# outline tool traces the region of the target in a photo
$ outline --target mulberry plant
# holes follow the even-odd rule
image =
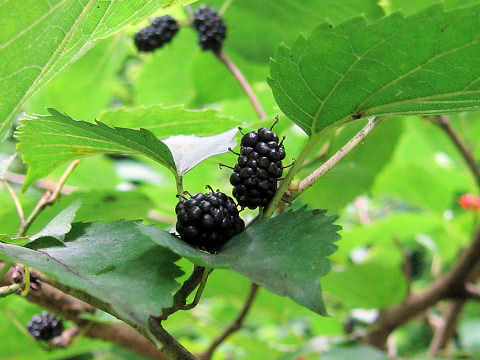
[[[193,24],[199,35],[199,44],[203,50],[212,50],[216,52],[220,50],[222,46],[222,44],[226,37],[226,25],[222,17],[218,14],[214,8],[205,5],[201,5],[200,8],[195,11]]]
[[[40,314],[34,315],[30,321],[27,326],[30,333],[35,339],[40,340],[48,341],[52,339],[57,336],[61,335],[63,331],[63,324],[62,320],[56,317],[52,314],[45,311]]]
[[[212,192],[210,193],[198,193],[190,198],[185,198],[178,203],[175,209],[177,216],[177,220],[176,229],[183,241],[199,249],[212,253],[216,253],[229,239],[243,231],[245,225],[243,220],[239,216],[237,205],[232,198],[219,191]]]
[[[233,195],[237,200],[239,205],[253,209],[267,206],[273,197],[277,189],[277,182],[282,175],[283,171],[283,166],[282,161],[286,155],[282,141],[279,143],[279,136],[270,129],[265,128],[261,128],[255,131],[247,133],[241,138],[241,147],[237,162],[230,177],[230,183],[234,186]]]
[[[137,33],[135,34],[134,41],[138,50],[144,52],[151,52],[161,47],[170,42],[179,30],[178,24],[174,18],[168,15],[155,18],[150,25],[142,29]]]

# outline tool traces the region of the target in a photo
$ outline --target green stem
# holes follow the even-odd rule
[[[179,175],[177,178],[177,184],[176,182],[177,188],[177,194],[179,195],[183,195],[183,176]]]
[[[192,309],[198,304],[200,300],[206,285],[208,277],[213,271],[213,269],[205,269],[204,274],[203,272],[202,280],[196,293],[194,299],[191,304],[188,304],[184,306],[183,310],[188,310]]]
[[[280,185],[280,186],[271,202],[269,206],[264,214],[263,218],[267,218],[271,217],[273,213],[282,199],[290,183],[293,179],[296,174],[301,168],[303,163],[310,152],[317,142],[319,138],[319,134],[314,134],[308,141],[303,149],[295,161],[293,165],[285,178]]]
[[[30,290],[30,270],[29,266],[24,266],[24,276],[25,282],[24,280],[25,287],[22,293],[21,292],[21,296],[25,297],[29,294]]]
[[[2,269],[0,271],[0,284],[1,282],[7,273],[13,265],[14,263],[10,261],[6,261]]]

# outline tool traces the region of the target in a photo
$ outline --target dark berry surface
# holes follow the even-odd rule
[[[198,193],[190,198],[181,200],[177,205],[175,209],[177,216],[177,220],[176,229],[182,240],[199,249],[212,253],[216,253],[220,248],[224,244],[235,235],[243,231],[245,225],[243,220],[239,216],[237,206],[233,199],[221,192],[217,191],[205,194]]]
[[[267,206],[273,197],[277,189],[277,181],[282,176],[283,170],[282,160],[285,158],[285,150],[283,144],[279,143],[279,137],[272,130],[265,128],[261,128],[256,131],[247,133],[242,137],[240,155],[232,173],[230,179],[230,183],[234,186],[233,195],[237,200],[239,205],[253,209]]]
[[[32,336],[38,340],[43,340],[48,341],[52,339],[57,336],[61,335],[63,331],[63,322],[52,314],[47,312],[43,312],[33,316],[30,322],[27,326],[29,331]]]
[[[214,8],[205,5],[201,5],[200,8],[195,11],[194,16],[194,25],[199,35],[199,44],[203,50],[208,50],[219,51],[226,36],[226,25],[224,21]]]
[[[150,52],[155,50],[170,42],[178,31],[179,27],[175,19],[168,15],[155,18],[150,25],[142,29],[137,33],[136,33],[134,38],[135,44],[138,50],[144,52]]]

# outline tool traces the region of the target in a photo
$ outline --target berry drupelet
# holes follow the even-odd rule
[[[224,21],[214,8],[205,5],[201,5],[200,8],[195,11],[193,24],[199,35],[199,44],[203,50],[212,50],[217,52],[222,48],[222,43],[226,37],[226,25]]]
[[[45,311],[40,314],[34,315],[30,322],[27,326],[30,333],[35,339],[40,340],[48,341],[62,334],[63,330],[63,324],[62,320],[57,318],[52,314]]]
[[[144,52],[150,52],[155,50],[170,42],[177,32],[178,32],[179,28],[178,24],[175,19],[168,15],[164,16],[158,17],[153,20],[150,26],[145,27],[135,34],[134,41],[138,50]]]
[[[177,216],[177,220],[176,229],[183,241],[199,249],[212,253],[216,253],[229,239],[243,231],[245,226],[244,222],[239,216],[237,206],[233,199],[218,190],[210,193],[198,193],[190,198],[181,200],[177,205],[175,209]]]
[[[254,209],[260,206],[265,208],[273,197],[277,189],[277,182],[282,175],[283,171],[282,161],[285,157],[285,149],[277,134],[270,129],[265,128],[261,128],[256,131],[247,133],[242,137],[240,153],[236,164],[230,177],[230,183],[234,186],[233,195],[237,200],[240,206],[247,207]]]

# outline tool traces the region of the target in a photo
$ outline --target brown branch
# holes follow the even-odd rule
[[[244,320],[252,306],[256,296],[259,289],[259,285],[252,283],[250,291],[243,307],[241,311],[234,320],[224,331],[219,337],[215,339],[207,350],[202,354],[198,356],[198,360],[210,360],[217,347],[223,343],[227,338],[242,327]]]
[[[465,285],[465,292],[468,298],[476,300],[480,300],[480,288],[476,285],[468,283],[468,284]]]
[[[395,329],[421,313],[441,300],[449,298],[460,298],[465,297],[465,292],[464,285],[469,279],[472,273],[476,271],[476,267],[480,254],[480,228],[478,228],[471,244],[460,256],[452,268],[429,285],[422,293],[410,295],[403,303],[393,306],[382,311],[373,326],[373,330],[366,335],[364,341],[380,348],[385,348],[385,344],[388,337]]]
[[[95,313],[95,308],[88,304],[72,296],[68,295],[48,284],[42,282],[40,287],[35,291],[31,291],[27,297],[28,300],[41,306],[65,318],[74,322],[81,327],[89,324],[89,329],[84,333],[87,337],[99,339],[117,344],[150,359],[157,360],[168,360],[168,357],[162,352],[149,340],[140,334],[135,329],[124,323],[107,324],[91,322],[80,318],[81,314]],[[12,285],[13,281],[11,276],[14,271],[12,268],[4,279],[0,281],[0,285]],[[0,268],[4,266],[4,264],[0,264]]]
[[[162,327],[160,318],[150,317],[149,322],[149,328],[153,335],[161,342],[162,350],[170,359],[175,360],[196,360],[195,356],[192,354],[185,348],[172,336]]]
[[[457,299],[451,301],[447,306],[444,312],[444,320],[442,326],[438,328],[434,335],[433,339],[430,346],[430,356],[437,356],[440,351],[441,350],[446,348],[451,338],[455,335],[457,323],[459,318],[466,303],[466,299]]]
[[[246,94],[251,102],[259,118],[263,120],[267,119],[267,116],[255,93],[253,89],[244,75],[241,71],[230,58],[223,49],[215,53],[220,60],[225,64],[237,80],[244,90]]]
[[[74,338],[79,334],[80,334],[80,329],[78,326],[74,326],[64,331],[63,332],[60,336],[58,336],[51,341],[54,346],[64,348],[70,346],[72,343]]]
[[[475,177],[478,186],[480,187],[480,168],[475,159],[469,148],[465,145],[463,141],[457,132],[452,125],[449,116],[441,115],[436,117],[437,122],[439,125],[446,133],[451,139],[461,153],[465,161],[469,167]]]
[[[2,178],[10,182],[22,185],[25,183],[26,176],[24,175],[11,172],[8,171],[4,173]],[[38,181],[33,184],[35,187],[53,192],[57,184],[55,182],[43,179]],[[62,194],[68,195],[77,190],[77,188],[72,186],[64,185],[61,191]]]

